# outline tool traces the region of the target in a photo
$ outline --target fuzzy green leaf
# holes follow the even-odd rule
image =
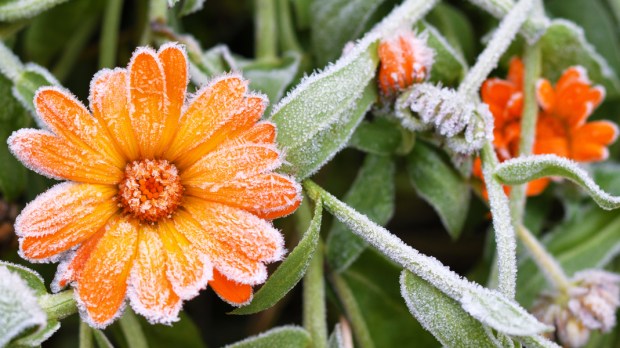
[[[320,230],[322,218],[322,204],[317,201],[313,218],[308,229],[297,246],[282,263],[255,295],[252,301],[249,305],[233,310],[230,314],[251,314],[256,313],[271,307],[283,298],[301,279],[305,273],[312,258],[315,252],[320,234]]]
[[[418,141],[407,159],[407,167],[411,181],[419,195],[434,207],[451,237],[455,240],[460,234],[466,218],[469,206],[470,192],[467,182],[452,166],[449,160],[440,150],[425,142]]]
[[[458,50],[468,60],[473,60],[475,57],[475,41],[473,28],[469,18],[459,9],[447,3],[443,2],[439,4],[427,15],[426,20],[438,29],[447,40],[451,46]]]
[[[250,337],[241,341],[224,347],[225,348],[275,348],[304,347],[308,347],[311,342],[309,333],[301,327],[291,326],[281,326],[262,333],[256,336]]]
[[[552,81],[556,81],[565,69],[574,65],[581,65],[586,69],[591,80],[604,86],[609,95],[618,95],[620,92],[620,81],[617,75],[602,56],[598,54],[594,48],[586,39],[582,28],[572,22],[565,20],[558,19],[553,21],[543,36],[540,40],[540,45],[543,58],[542,75]]]
[[[395,153],[401,145],[403,135],[401,130],[397,124],[384,118],[379,118],[371,122],[364,121],[359,125],[349,141],[348,146],[371,154],[382,155],[390,155]]]
[[[38,296],[48,293],[43,279],[38,273],[31,269],[21,265],[15,264],[5,261],[0,260],[0,267],[6,267],[10,271],[14,273],[19,275],[21,279],[25,281],[28,287],[33,290],[34,294]]]
[[[586,190],[586,191],[601,208],[609,210],[620,208],[620,196],[614,196],[610,195],[601,189],[577,163],[562,157],[554,155],[540,155],[536,156],[521,157],[509,160],[502,163],[497,167],[494,175],[501,183],[512,185],[522,184],[540,178],[550,176],[557,176],[566,178],[576,183]]]
[[[68,1],[66,0],[4,0],[0,5],[0,21],[13,21],[35,17],[39,14],[59,4]]]
[[[428,36],[427,43],[435,52],[434,63],[431,70],[430,79],[433,82],[440,82],[446,85],[456,85],[464,76],[467,70],[467,65],[461,53],[455,50],[444,36],[433,26],[425,22],[420,22],[418,26],[419,31],[427,30]]]
[[[489,336],[490,330],[486,328],[478,321],[465,312],[459,303],[450,298],[421,278],[408,271],[403,270],[400,277],[401,293],[411,313],[422,325],[425,329],[432,333],[443,346],[448,347],[498,347],[494,337]]]
[[[59,85],[58,81],[53,76],[49,71],[44,68],[34,64],[26,64],[25,68],[14,82],[12,92],[16,99],[21,102],[21,103],[25,109],[29,110],[39,125],[43,128],[46,127],[36,114],[34,104],[34,97],[37,91],[40,87],[47,86]]]
[[[55,319],[51,319],[47,321],[46,326],[42,329],[30,329],[33,333],[28,333],[24,336],[16,339],[7,346],[7,348],[39,347],[42,343],[49,339],[54,333],[60,329],[60,322]]]
[[[395,190],[394,183],[395,164],[391,158],[386,156],[368,155],[365,160],[355,180],[344,198],[345,202],[359,211],[365,214],[372,220],[381,225],[386,224],[392,216],[394,211]],[[362,238],[354,234],[342,223],[336,220],[331,227],[327,240],[326,252],[331,268],[339,272],[343,271],[351,265],[368,245]]]

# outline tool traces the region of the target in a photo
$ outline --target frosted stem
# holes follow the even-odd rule
[[[326,348],[328,337],[326,323],[325,292],[325,288],[323,272],[323,246],[320,239],[316,250],[305,275],[303,285],[303,325],[310,334],[312,338],[313,348]],[[318,201],[317,204],[323,204]]]
[[[566,275],[561,267],[553,257],[536,238],[529,230],[522,225],[517,226],[517,234],[525,246],[535,262],[542,271],[549,283],[561,292],[565,293],[570,286],[570,284]]]
[[[524,85],[524,101],[521,124],[521,135],[519,147],[519,156],[529,156],[532,152],[535,136],[537,116],[538,114],[538,104],[536,98],[536,83],[541,71],[541,51],[538,43],[525,48],[524,61],[525,70]],[[521,224],[526,201],[526,191],[527,185],[520,185],[518,186],[513,186],[511,191],[510,200],[512,217],[515,224]]]
[[[510,298],[514,298],[515,294],[517,270],[516,259],[516,242],[508,200],[504,192],[501,184],[494,178],[493,173],[498,161],[492,144],[488,141],[483,148],[481,154],[483,174],[487,189],[495,234],[497,249],[499,288],[501,293]]]
[[[510,11],[502,21],[485,49],[478,57],[477,61],[473,67],[468,73],[459,87],[459,93],[465,96],[469,96],[476,95],[480,87],[489,74],[497,65],[500,58],[509,46],[518,32],[519,29],[526,19],[528,14],[533,6],[534,0],[520,0]]]
[[[45,294],[38,298],[39,305],[47,313],[48,318],[61,319],[77,312],[77,307],[73,290],[68,290],[51,295]]]
[[[23,71],[24,67],[16,55],[0,40],[0,72],[12,81],[15,81]]]
[[[275,60],[277,56],[277,40],[276,17],[276,5],[275,0],[255,0],[255,42],[256,48],[255,52],[256,58],[263,60]]]
[[[536,41],[544,31],[549,22],[549,20],[544,16],[532,16],[527,18],[521,29],[521,32],[528,42],[532,43]],[[504,18],[515,5],[512,0],[468,0],[472,3],[485,10],[498,19]]]
[[[392,34],[397,29],[404,27],[410,28],[413,24],[424,17],[438,2],[438,0],[406,0],[400,5],[392,10],[389,14],[370,31],[380,35],[381,37]]]

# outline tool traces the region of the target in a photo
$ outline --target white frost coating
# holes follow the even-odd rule
[[[495,168],[494,175],[502,182],[511,185],[522,184],[532,180],[547,176],[560,176],[568,179],[578,184],[584,188],[601,208],[609,210],[615,209],[620,207],[620,196],[614,196],[610,195],[601,189],[589,176],[586,171],[580,168],[577,163],[566,158],[551,154],[545,154],[514,158],[503,162]]]
[[[40,307],[33,291],[18,274],[11,272],[7,267],[0,265],[0,299],[0,346],[4,347],[11,339],[29,327],[37,326],[39,330],[43,329],[47,323],[46,315]]]
[[[467,96],[452,89],[438,86],[428,83],[414,85],[410,92],[397,100],[395,108],[395,114],[405,128],[415,131],[421,131],[433,129],[441,136],[447,138],[447,145],[455,151],[464,154],[470,154],[482,148],[484,143],[493,139],[493,118],[486,104],[471,102]],[[417,118],[411,112],[417,113]]]
[[[255,340],[269,337],[271,335],[276,334],[282,332],[296,332],[308,336],[308,343],[310,339],[309,335],[305,329],[301,327],[294,325],[283,325],[285,326],[280,326],[257,335],[246,338],[244,340],[222,347],[223,348],[230,348],[243,347],[245,348],[254,346],[251,344]]]
[[[517,303],[494,290],[486,289],[475,283],[471,283],[449,269],[436,259],[422,254],[415,249],[407,245],[384,228],[368,219],[365,215],[359,213],[340,201],[311,182],[307,182],[306,188],[311,196],[315,194],[320,196],[328,209],[335,217],[346,225],[356,234],[363,238],[390,259],[427,281],[453,299],[461,303],[464,309],[481,322],[503,333],[511,335],[532,335],[549,330],[548,326],[542,324]]]
[[[48,9],[67,1],[68,0],[22,0],[18,1],[8,1],[0,5],[0,21],[13,21],[21,19],[31,18]]]
[[[209,281],[213,279],[213,266],[208,256],[204,254],[195,255],[198,257],[200,263],[202,264],[198,272],[198,276],[195,281],[185,286],[181,285],[179,280],[185,279],[188,272],[195,272],[195,270],[187,270],[180,266],[178,262],[168,253],[166,276],[170,281],[175,293],[184,300],[188,300],[193,298],[198,295],[200,291],[206,288]],[[189,258],[185,258],[184,262],[193,262]],[[199,253],[196,251],[190,251],[193,253]]]

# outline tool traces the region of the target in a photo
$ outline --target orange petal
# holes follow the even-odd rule
[[[76,148],[87,148],[96,153],[102,153],[101,159],[120,168],[124,167],[125,161],[122,155],[114,146],[109,134],[103,125],[95,118],[90,114],[84,105],[68,92],[56,87],[44,87],[39,89],[35,96],[34,101],[37,113],[49,126],[54,133],[65,139]]]
[[[236,136],[252,127],[261,117],[269,101],[263,95],[253,95],[244,99],[238,109],[216,130],[212,133],[208,140],[204,142],[190,151],[181,154],[174,163],[180,168],[186,168],[193,164],[205,155],[223,143],[232,141]]]
[[[534,154],[555,154],[562,157],[569,157],[570,151],[569,153],[568,140],[564,137],[549,137],[541,138],[537,136],[534,146]]]
[[[549,178],[540,178],[542,179],[537,179],[529,182],[528,184],[527,182],[526,195],[529,196],[534,196],[538,195],[544,191],[544,190],[548,185],[550,181]]]
[[[123,177],[123,172],[117,167],[106,162],[100,154],[94,152],[84,145],[77,147],[46,131],[31,129],[22,129],[13,133],[8,140],[9,147],[15,156],[27,167],[43,175],[57,179],[65,179],[80,182],[98,184],[107,184],[116,185]]]
[[[383,94],[387,96],[392,95],[405,85],[401,80],[404,75],[404,60],[400,46],[397,41],[393,39],[389,39],[381,42],[378,49],[378,53],[380,61],[379,73],[378,75],[380,88]]]
[[[481,91],[481,97],[484,102],[490,105],[495,105],[501,109],[505,108],[508,102],[514,93],[517,93],[518,91],[512,83],[496,78],[492,78],[486,80],[483,84]]]
[[[562,90],[557,92],[557,103],[554,114],[564,120],[572,127],[583,124],[593,111],[596,105],[588,99],[590,92],[590,86],[587,84],[576,82]]]
[[[132,161],[139,158],[139,149],[129,115],[129,83],[128,74],[125,69],[103,69],[95,75],[91,83],[90,94],[90,107],[94,116],[98,119],[100,123],[106,126],[111,136],[112,140],[116,143],[117,147],[124,155],[127,160]]]
[[[228,137],[228,140],[220,146],[229,146],[240,145],[245,143],[266,144],[274,144],[276,137],[276,126],[272,123],[267,121],[263,121],[256,124],[249,129],[235,134]]]
[[[199,187],[204,187],[208,186],[212,183],[216,183],[247,178],[262,173],[268,172],[277,168],[281,163],[280,154],[274,145],[270,145],[247,143],[241,145],[225,147],[210,153],[202,158],[190,167],[181,172],[181,180],[184,185]]]
[[[130,117],[142,158],[154,158],[156,148],[158,147],[162,140],[165,115],[166,115],[164,74],[162,66],[153,50],[148,48],[140,48],[134,53],[128,67],[129,73],[129,83]]]
[[[564,71],[559,79],[556,84],[556,91],[559,93],[575,82],[585,84],[590,84],[590,82],[587,75],[587,71],[583,67],[579,66],[573,66],[568,68]]]
[[[212,279],[212,267],[210,262],[205,256],[200,254],[183,235],[179,233],[170,221],[166,220],[159,223],[159,227],[158,231],[162,241],[167,257],[166,274],[169,281],[170,281],[175,293],[179,295],[182,299],[190,299],[198,295],[200,290],[206,288],[208,281]]]
[[[82,318],[92,326],[99,328],[103,328],[113,321],[121,312],[127,289],[127,281],[136,251],[138,236],[137,227],[125,218],[118,218],[108,224],[103,235],[90,254],[76,280],[76,293],[79,305],[82,310]]]
[[[61,262],[51,286],[52,292],[58,292],[65,287],[71,282],[77,279],[90,255],[97,245],[104,233],[105,229],[103,228],[93,235],[81,245],[79,247],[74,254]]]
[[[181,299],[174,291],[171,284],[166,275],[167,263],[167,258],[164,250],[164,246],[155,227],[148,225],[140,225],[138,249],[129,281],[130,286],[128,295],[132,308],[138,313],[144,316],[151,324],[158,323],[169,324],[178,320],[178,314],[181,308]]]
[[[63,252],[88,239],[103,226],[119,210],[113,198],[116,193],[115,188],[105,185],[63,183],[55,186],[38,197],[26,206],[16,221],[15,226],[16,233],[20,237],[20,252],[23,257],[30,260],[45,261]]]
[[[255,228],[260,228],[261,223],[256,221],[256,217],[250,218],[245,221],[230,221],[230,214],[213,216],[213,209],[202,211],[198,211],[206,206],[215,206],[226,207],[215,203],[204,202],[203,204],[197,204],[187,203],[186,206],[193,206],[191,213],[182,210],[178,211],[174,220],[175,226],[194,246],[209,256],[214,267],[218,269],[229,278],[238,282],[251,285],[263,283],[268,275],[265,265],[255,258],[265,257],[272,259],[278,259],[284,252],[282,237],[260,236],[273,234],[273,228],[269,225],[266,231],[256,231]],[[250,213],[240,214],[236,218],[248,218]],[[235,208],[228,207],[228,209],[222,209],[224,213]],[[261,220],[263,224],[268,224],[265,220]],[[254,222],[256,226],[247,226]],[[194,213],[199,217],[193,218]]]
[[[607,159],[609,155],[608,150],[606,146],[595,143],[584,143],[586,144],[581,144],[572,149],[573,150],[571,158],[576,161],[583,162],[587,162],[602,161]]]
[[[572,143],[574,148],[577,148],[583,144],[588,143],[594,143],[602,145],[608,145],[614,142],[618,135],[618,127],[614,122],[602,120],[603,121],[597,121],[589,122],[574,130],[573,134]]]
[[[186,187],[186,194],[193,195],[211,201],[217,202],[240,208],[250,212],[263,219],[272,219],[284,216],[290,214],[298,207],[301,202],[301,187],[291,178],[275,173],[268,173],[254,176],[246,179],[234,181],[229,181],[222,184],[213,185],[212,187],[203,189],[192,187]]]
[[[555,98],[555,92],[551,84],[548,80],[544,79],[539,79],[536,86],[536,97],[539,104],[545,112],[551,112],[555,105],[556,96]]]
[[[241,306],[247,304],[252,300],[253,290],[251,286],[246,284],[241,284],[231,280],[222,274],[217,269],[213,269],[213,280],[208,283],[218,296],[225,301],[234,306]]]
[[[517,57],[513,57],[510,61],[508,75],[507,74],[508,81],[512,82],[518,90],[522,90],[523,86],[524,70],[524,66],[522,60]]]
[[[165,79],[166,95],[168,101],[164,122],[164,129],[157,153],[159,157],[169,145],[176,132],[182,108],[185,98],[186,89],[188,82],[188,77],[187,58],[184,49],[179,45],[175,43],[167,43],[160,48],[158,55],[162,65]]]
[[[182,154],[190,151],[205,142],[236,113],[243,100],[243,96],[247,89],[247,82],[240,77],[235,75],[228,75],[214,81],[200,90],[197,95],[190,103],[188,108],[182,116],[179,123],[179,128],[170,146],[166,151],[165,157],[170,161],[174,161]]]

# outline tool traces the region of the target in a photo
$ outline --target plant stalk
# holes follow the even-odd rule
[[[49,318],[58,319],[62,319],[77,312],[78,310],[74,296],[74,290],[67,290],[54,294],[46,294],[39,297],[38,302]]]
[[[120,20],[123,6],[123,0],[108,0],[105,10],[102,25],[102,30],[99,55],[99,68],[111,68],[116,65],[117,45]]]
[[[274,61],[277,59],[277,39],[276,16],[276,5],[275,0],[254,0],[255,8],[255,53],[257,60]]]

